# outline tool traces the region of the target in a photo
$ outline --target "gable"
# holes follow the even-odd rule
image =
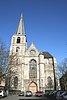
[[[38,56],[39,54],[39,52],[33,43],[32,43],[26,52],[26,55],[33,56]]]

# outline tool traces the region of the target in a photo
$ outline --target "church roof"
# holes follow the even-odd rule
[[[42,52],[42,53],[44,56],[44,58],[52,58],[53,56],[48,52]]]
[[[20,19],[18,26],[16,34],[23,35],[25,35],[24,27],[24,23],[22,13]]]

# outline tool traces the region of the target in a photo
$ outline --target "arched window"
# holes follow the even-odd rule
[[[18,84],[18,79],[17,75],[14,79],[14,87],[17,88]]]
[[[20,37],[17,38],[17,43],[20,43]]]
[[[21,48],[17,47],[16,48],[16,52],[19,52],[19,49]]]
[[[32,59],[29,63],[29,78],[36,78],[37,76],[37,65],[36,60]]]
[[[47,83],[49,90],[50,88],[50,91],[53,86],[53,82],[50,76],[47,78],[48,83],[48,85]]]

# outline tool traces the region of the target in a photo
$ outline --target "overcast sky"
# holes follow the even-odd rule
[[[2,39],[5,43],[9,50],[10,47],[12,35],[16,33],[17,28],[21,13],[23,13],[23,15],[25,31],[27,38],[28,47],[30,46],[33,41],[36,47],[39,51],[47,51],[55,57],[56,57],[58,63],[62,61],[63,59],[67,57],[67,0],[0,0],[0,39]]]

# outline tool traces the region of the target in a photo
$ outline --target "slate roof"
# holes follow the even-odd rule
[[[44,58],[53,58],[53,56],[48,52],[41,52],[44,56]]]

